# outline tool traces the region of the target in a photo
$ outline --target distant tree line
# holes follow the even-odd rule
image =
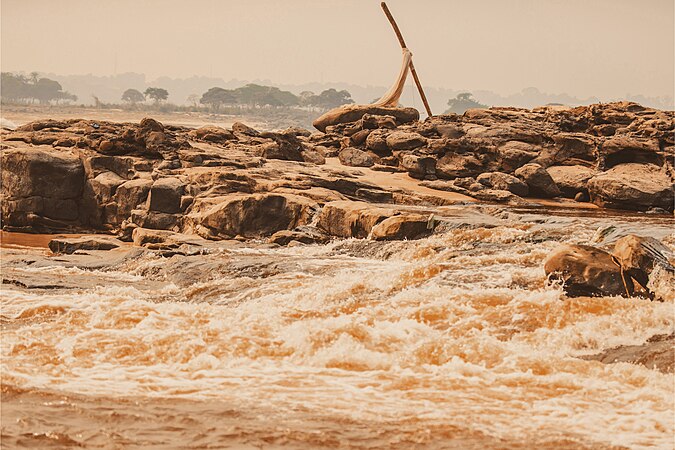
[[[219,87],[212,87],[201,95],[192,94],[185,100],[190,106],[181,106],[168,103],[169,93],[166,89],[158,87],[149,87],[143,91],[133,88],[126,89],[121,96],[121,102],[131,108],[144,107],[165,111],[184,110],[209,110],[215,112],[225,111],[231,113],[244,109],[288,109],[311,110],[328,110],[344,104],[355,103],[347,90],[326,89],[318,94],[310,91],[304,91],[297,95],[276,87],[253,84],[248,84],[235,89],[226,89]],[[59,82],[46,78],[41,78],[34,71],[29,77],[19,74],[2,72],[2,102],[11,103],[36,103],[47,104],[64,101],[76,101],[78,97],[63,90]],[[101,102],[96,95],[92,94],[96,108],[115,108],[121,105]]]
[[[217,111],[223,106],[245,106],[254,108],[267,107],[306,107],[324,109],[330,109],[345,104],[354,103],[350,93],[345,90],[338,91],[332,88],[325,90],[317,95],[310,91],[305,91],[296,96],[292,93],[275,87],[252,84],[248,84],[242,87],[230,90],[219,87],[213,87],[203,94],[199,100],[202,105],[209,106],[212,110]]]
[[[76,101],[78,97],[68,92],[63,90],[61,85],[56,81],[46,78],[41,78],[37,72],[32,72],[28,77],[21,74],[15,74],[8,72],[2,72],[0,90],[2,101],[6,103],[35,103],[36,101],[42,104],[58,103],[62,101]]]

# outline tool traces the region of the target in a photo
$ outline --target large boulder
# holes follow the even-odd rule
[[[515,171],[515,175],[524,181],[528,186],[530,196],[536,197],[551,198],[560,196],[561,193],[558,187],[549,174],[540,164],[530,163],[521,167]]]
[[[396,214],[393,210],[386,208],[374,207],[365,202],[343,201],[338,201],[326,203],[319,215],[317,226],[324,231],[333,236],[347,238],[351,237],[360,238],[366,238],[376,224]]]
[[[169,177],[156,180],[151,186],[148,198],[148,210],[153,211],[171,214],[179,213],[181,209],[181,198],[184,192],[184,185],[176,178]]]
[[[361,120],[366,114],[384,116],[394,116],[397,125],[413,122],[419,120],[419,111],[413,108],[383,107],[368,105],[355,105],[344,105],[329,111],[318,118],[313,122],[313,126],[322,132],[326,132],[326,127],[345,123],[355,122]]]
[[[570,296],[629,296],[623,281],[620,268],[609,253],[595,247],[584,245],[563,245],[552,253],[544,263],[544,269],[549,281],[561,281],[565,292]]]
[[[588,189],[592,202],[604,207],[634,210],[646,210],[656,206],[669,211],[673,211],[674,193],[673,179],[664,171],[656,165],[648,164],[628,163],[618,165],[591,178],[588,182]]]
[[[421,179],[429,178],[432,179],[436,179],[436,159],[431,157],[426,157],[413,154],[399,154],[399,166],[408,172],[411,177]]]
[[[370,234],[370,238],[376,240],[409,240],[421,238],[431,233],[433,229],[430,225],[429,217],[418,214],[404,214],[390,217],[375,225],[372,229]]]
[[[378,129],[370,132],[367,137],[365,143],[366,148],[375,152],[382,155],[386,154],[390,152],[387,143],[387,137],[390,131],[383,129]]]
[[[43,218],[59,221],[74,222],[79,218],[79,204],[84,185],[84,171],[80,158],[69,153],[55,152],[32,149],[20,149],[18,150],[4,150],[1,157],[2,175],[2,213],[4,225],[21,227],[39,224]]]
[[[579,193],[588,193],[587,182],[597,173],[593,169],[579,165],[574,165],[570,166],[550,166],[546,170],[559,189],[563,197],[570,198],[574,198]]]
[[[210,236],[233,237],[239,235],[247,237],[255,237],[271,235],[278,230],[291,229],[308,224],[318,205],[310,199],[296,195],[267,193],[263,194],[235,194],[217,198],[196,199],[191,212],[187,217],[194,230],[199,234],[202,227],[208,230]]]
[[[138,206],[146,202],[150,188],[153,184],[152,179],[133,179],[125,182],[117,187],[113,199],[117,206],[117,216],[123,220],[130,216],[132,210],[136,209]]]

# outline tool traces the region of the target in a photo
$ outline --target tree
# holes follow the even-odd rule
[[[346,104],[350,104],[354,103],[350,93],[345,90],[338,91],[333,88],[325,90],[318,95],[311,99],[313,102],[313,106],[316,106],[328,109],[334,108]]]
[[[215,111],[218,111],[221,105],[226,104],[233,104],[237,103],[237,100],[233,92],[233,91],[224,89],[219,87],[213,87],[203,94],[199,101],[201,104],[208,105]]]
[[[145,95],[138,90],[130,88],[124,91],[122,95],[121,100],[130,104],[134,105],[145,100]]]
[[[10,73],[2,73],[1,90],[3,101],[14,101],[25,102],[29,100],[37,100],[43,104],[47,104],[53,101],[73,101],[78,98],[67,91],[63,91],[62,86],[56,81],[46,78],[35,78],[38,76],[37,72],[33,72],[30,79],[22,75],[17,75]]]
[[[167,100],[169,94],[167,90],[162,88],[150,87],[144,91],[145,96],[154,99],[155,103],[159,103],[160,101]]]
[[[481,109],[488,108],[488,106],[480,103],[473,99],[471,93],[465,92],[457,95],[455,99],[450,99],[447,104],[451,107],[444,113],[447,113],[463,114],[466,110],[470,109],[477,108]]]
[[[299,100],[297,96],[288,91],[283,91],[278,88],[269,86],[265,86],[254,84],[248,84],[244,86],[236,89],[232,92],[238,103],[248,105],[253,107],[258,106],[294,106],[299,104]]]
[[[62,86],[56,81],[45,78],[41,78],[33,85],[33,93],[32,97],[38,100],[42,104],[46,104],[53,100],[59,99],[63,93],[62,90]]]
[[[22,75],[17,75],[7,72],[2,72],[1,76],[0,91],[3,100],[12,102],[23,101],[31,97],[30,91],[32,87],[29,85],[26,77]]]
[[[64,91],[59,93],[59,96],[56,100],[58,104],[61,101],[69,102],[70,101],[77,101],[78,97],[77,96],[66,91]]]

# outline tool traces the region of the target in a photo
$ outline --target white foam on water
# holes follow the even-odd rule
[[[131,285],[111,285],[83,291],[34,295],[24,291],[7,291],[2,314],[15,322],[2,333],[2,368],[5,381],[24,386],[44,387],[94,395],[131,395],[223,400],[237,408],[266,405],[271,414],[302,407],[339,418],[374,421],[415,419],[427,424],[464,425],[497,437],[525,439],[568,431],[592,440],[636,448],[670,448],[672,441],[674,399],[673,376],[628,363],[608,365],[576,358],[618,345],[639,344],[651,335],[671,332],[675,326],[672,289],[665,285],[666,302],[606,297],[563,299],[560,287],[545,287],[541,263],[556,242],[531,243],[541,236],[540,230],[502,227],[494,229],[462,230],[399,246],[395,256],[386,260],[331,254],[355,241],[289,249],[244,249],[239,254],[305,258],[305,268],[248,281],[226,276],[198,283],[193,289],[216,288],[227,283],[241,283],[241,289],[204,302],[156,301],[180,289],[170,284],[162,291],[138,290]],[[571,226],[569,232],[579,239],[590,239],[592,229],[578,235]]]

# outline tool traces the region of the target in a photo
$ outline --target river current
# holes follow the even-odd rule
[[[113,269],[87,270],[59,265],[15,268],[16,273],[79,283],[77,287],[33,289],[2,285],[2,448],[8,448],[380,448],[673,448],[675,392],[673,375],[629,363],[605,364],[578,358],[616,346],[640,344],[653,335],[674,331],[673,280],[658,272],[650,282],[664,302],[612,297],[566,298],[560,286],[546,284],[542,261],[560,242],[611,244],[610,237],[629,232],[656,237],[675,250],[672,217],[644,215],[525,211],[494,208],[488,213],[500,221],[495,227],[452,227],[425,239],[406,242],[340,240],[324,245],[286,247],[246,244],[223,248],[202,256],[164,258],[148,252]],[[609,234],[597,232],[615,226]]]

